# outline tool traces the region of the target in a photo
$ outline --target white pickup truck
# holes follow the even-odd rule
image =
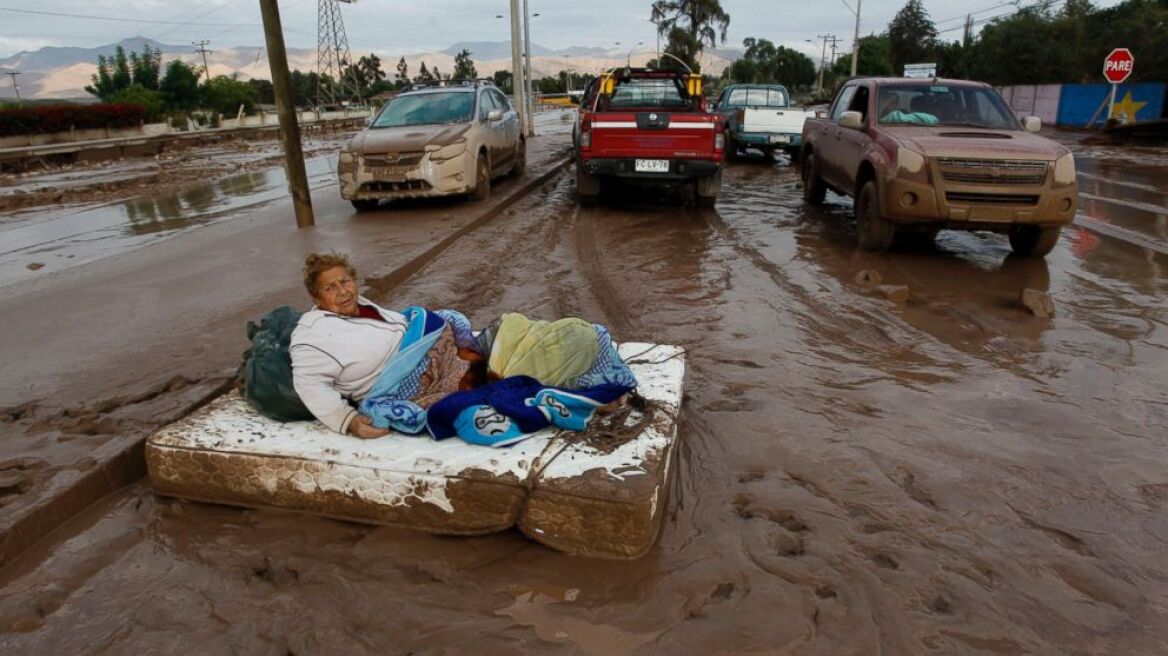
[[[802,130],[805,119],[814,114],[791,105],[788,90],[781,85],[740,84],[727,87],[718,99],[714,111],[723,116],[727,135],[726,154],[728,158],[734,157],[740,150],[750,147],[758,148],[768,157],[777,150],[783,150],[788,154],[792,163],[796,162],[802,142]]]

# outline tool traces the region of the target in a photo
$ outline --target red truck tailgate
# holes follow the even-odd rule
[[[594,114],[591,121],[592,141],[588,157],[609,158],[629,157],[670,159],[674,158],[715,159],[715,137],[718,117],[706,114],[660,112],[604,112]]]

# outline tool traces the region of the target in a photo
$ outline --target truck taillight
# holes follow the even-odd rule
[[[716,151],[720,151],[724,149],[725,140],[725,136],[723,132],[719,132],[715,134],[714,147]]]
[[[739,127],[737,128],[740,130],[745,121],[745,110],[740,109],[736,111],[736,123]]]
[[[580,141],[580,146],[583,148],[591,148],[591,116],[585,116],[582,120],[581,124]]]

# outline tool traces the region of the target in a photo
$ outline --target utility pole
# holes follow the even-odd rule
[[[967,14],[964,27],[963,39],[962,44],[963,48],[968,47],[971,35],[972,25],[972,18],[970,14]]]
[[[534,134],[533,119],[533,95],[531,73],[530,30],[529,30],[531,15],[528,11],[528,0],[523,0],[523,9],[524,17],[523,21],[524,33],[524,41],[525,61],[524,65],[525,83],[525,100],[527,109],[525,118],[524,131],[525,135],[530,136]]]
[[[835,37],[832,35],[817,35],[817,38],[822,40],[821,59],[819,70],[817,86],[817,96],[822,98],[824,87],[824,76],[827,42]]]
[[[526,102],[525,86],[526,86],[521,50],[519,11],[519,0],[510,0],[511,10],[511,35],[513,74],[512,82],[515,105],[520,113],[521,123],[526,129],[528,118],[528,108]]]
[[[277,0],[259,0],[263,22],[274,93],[279,121],[281,139],[285,156],[285,169],[294,208],[298,228],[314,226],[314,218],[300,139],[300,133],[295,108]]]
[[[857,4],[855,12],[856,21],[854,31],[852,59],[851,60],[851,76],[856,76],[857,70],[859,51],[858,38],[859,40],[861,0],[856,0]]]
[[[11,76],[12,84],[15,93],[17,104],[22,104],[22,101],[20,93],[20,89],[15,76],[22,74],[18,71],[9,71],[5,73],[10,76]]]
[[[831,38],[831,53],[830,62],[829,66],[834,66],[836,60],[837,42],[840,40],[833,36]]]
[[[196,52],[201,53],[204,65],[204,71],[208,84],[210,81],[210,77],[209,68],[207,60],[207,54],[214,52],[207,49],[206,47],[210,42],[207,40],[203,40],[191,43],[196,47]]]

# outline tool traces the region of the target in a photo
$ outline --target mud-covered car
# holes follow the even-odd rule
[[[1073,220],[1077,205],[1077,185],[1074,159],[1067,147],[1037,134],[1042,122],[1032,115],[1019,121],[997,92],[987,84],[972,81],[939,79],[857,78],[843,84],[825,118],[808,118],[804,125],[802,169],[805,200],[812,205],[822,203],[827,189],[855,198],[857,234],[861,248],[878,251],[889,248],[896,232],[911,232],[932,237],[939,229],[980,230],[1006,233],[1014,253],[1023,256],[1045,256],[1056,244],[1062,227]]]
[[[525,167],[525,143],[517,113],[506,97],[488,81],[413,90],[394,96],[340,152],[338,166],[341,195],[359,211],[374,209],[382,199],[433,197],[466,194],[477,201],[488,198],[493,178],[506,174],[521,175]]]

